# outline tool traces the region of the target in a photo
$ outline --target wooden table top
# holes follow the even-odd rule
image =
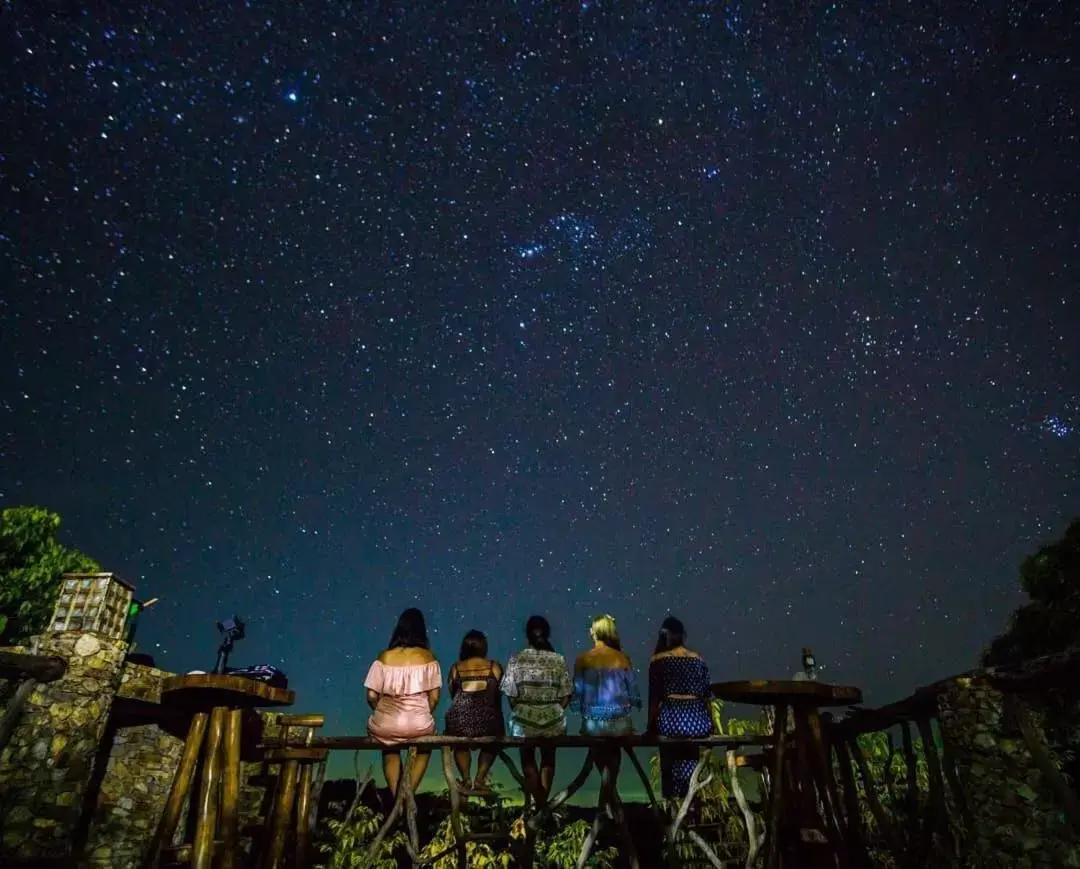
[[[162,703],[187,708],[193,711],[205,711],[220,706],[247,708],[280,707],[291,706],[296,698],[293,690],[276,688],[259,681],[231,675],[205,674],[176,675],[165,680],[162,687]]]
[[[714,683],[711,687],[713,696],[724,701],[761,705],[775,705],[779,703],[810,705],[819,707],[844,706],[861,703],[863,699],[861,689],[850,686],[843,686],[811,681],[779,680],[751,680]]]

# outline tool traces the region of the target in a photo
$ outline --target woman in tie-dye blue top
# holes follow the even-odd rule
[[[594,644],[590,650],[579,655],[575,663],[574,692],[570,707],[582,715],[582,734],[593,736],[613,736],[631,734],[634,730],[631,711],[642,706],[635,672],[628,657],[622,652],[614,618],[608,615],[595,618],[589,631]],[[612,748],[593,748],[593,759],[602,776],[601,787],[609,792],[614,790],[619,770],[621,754],[618,747]]]

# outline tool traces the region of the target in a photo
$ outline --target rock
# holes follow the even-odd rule
[[[99,639],[91,634],[82,634],[76,642],[74,648],[75,654],[83,658],[88,658],[98,653],[101,649],[101,643]]]

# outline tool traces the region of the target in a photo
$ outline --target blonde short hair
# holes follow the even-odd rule
[[[603,614],[596,617],[592,620],[590,632],[594,640],[603,642],[607,645],[617,649],[621,649],[620,641],[615,620],[613,616],[607,614]]]

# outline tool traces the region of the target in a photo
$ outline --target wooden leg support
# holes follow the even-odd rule
[[[314,765],[310,762],[306,762],[301,765],[296,807],[296,834],[294,866],[298,869],[304,869],[307,865],[307,857],[310,841],[311,795],[314,773]]]
[[[209,716],[204,712],[199,712],[192,717],[180,762],[169,793],[162,815],[148,849],[144,865],[150,869],[157,869],[160,865],[162,849],[172,844],[183,808],[185,802],[189,796],[206,730]]]
[[[220,821],[223,845],[220,869],[235,869],[239,859],[239,822],[238,815],[240,780],[240,766],[242,709],[232,709],[227,712],[224,737],[224,774],[222,784],[221,817]]]
[[[192,869],[212,869],[222,771],[222,743],[224,727],[228,712],[223,706],[212,710],[207,733],[205,755],[206,760],[198,800],[195,838],[192,856]]]
[[[275,792],[270,838],[263,865],[264,869],[279,869],[283,861],[296,794],[298,778],[298,760],[286,760],[282,764]]]
[[[774,751],[772,776],[773,784],[769,802],[768,832],[766,837],[764,861],[765,869],[778,869],[780,862],[780,853],[781,815],[784,809],[784,790],[786,727],[788,716],[788,705],[781,703],[776,706],[774,722],[774,735],[776,741]]]

